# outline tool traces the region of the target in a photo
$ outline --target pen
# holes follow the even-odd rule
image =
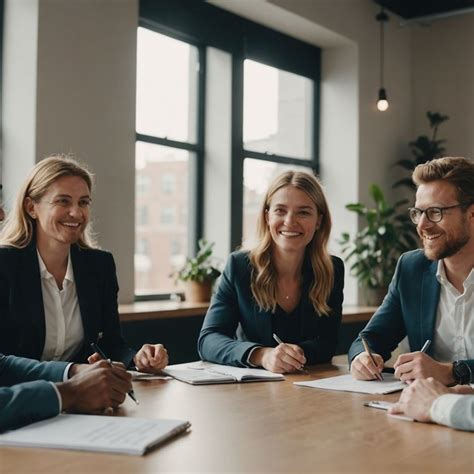
[[[274,332],[273,334],[273,339],[279,344],[283,344],[283,342]],[[298,370],[300,371],[304,371],[304,366],[305,365],[301,366]]]
[[[431,344],[431,340],[429,339],[428,338],[421,349],[421,352],[424,353],[426,353],[429,348]]]
[[[364,337],[362,336],[361,335],[361,339],[365,350],[369,355],[371,359],[375,366],[378,365],[376,364],[369,346],[368,345]],[[384,381],[383,376],[381,373],[376,372],[375,375],[379,381]]]
[[[112,365],[112,361],[110,360],[96,343],[91,343],[91,348],[96,352],[105,360],[108,362],[111,367]],[[132,389],[128,392],[128,396],[138,405],[139,403],[135,396],[133,389]]]

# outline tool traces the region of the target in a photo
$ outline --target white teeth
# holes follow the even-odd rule
[[[71,223],[66,222],[62,223],[62,225],[75,228],[80,226],[80,224],[78,223]]]
[[[301,234],[298,232],[282,231],[280,231],[280,235],[281,234],[285,236],[298,236]]]
[[[430,240],[434,240],[438,238],[442,234],[430,235],[426,235],[425,233],[424,237],[425,239]]]

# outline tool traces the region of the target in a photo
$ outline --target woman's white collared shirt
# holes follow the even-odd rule
[[[37,253],[40,271],[41,282],[45,320],[45,342],[41,360],[45,361],[56,360],[66,361],[71,359],[74,354],[79,350],[82,345],[84,337],[84,332],[77,294],[72,264],[70,255],[69,254],[67,268],[64,280],[63,279],[62,290],[59,289],[53,276],[48,271],[38,251]]]

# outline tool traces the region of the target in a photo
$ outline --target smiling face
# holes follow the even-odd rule
[[[305,248],[311,241],[321,221],[321,217],[314,203],[308,195],[303,191],[293,186],[289,185],[276,191],[271,199],[268,210],[266,212],[266,220],[274,245],[286,252],[291,252],[304,253]]]
[[[418,233],[423,242],[424,252],[427,258],[434,260],[442,259],[452,257],[463,249],[472,238],[472,225],[469,221],[468,212],[460,207],[443,211],[443,217],[441,221],[436,223],[430,222],[424,213],[417,227]],[[422,184],[418,188],[416,195],[416,202],[415,206],[423,210],[429,207],[448,207],[459,203],[456,190],[452,184],[438,180]]]
[[[58,179],[50,186],[45,194],[38,201],[34,201],[30,198],[26,198],[25,205],[27,213],[36,221],[36,234],[37,246],[46,245],[51,247],[59,244],[69,246],[73,243],[77,242],[83,233],[89,221],[90,191],[86,183],[82,178],[75,176],[65,176]]]

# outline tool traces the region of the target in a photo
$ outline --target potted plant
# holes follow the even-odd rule
[[[361,203],[346,204],[346,209],[356,213],[365,221],[365,225],[352,239],[349,233],[343,233],[340,242],[345,260],[351,264],[350,271],[358,280],[365,293],[366,304],[375,305],[380,303],[386,293],[389,284],[394,273],[398,258],[404,252],[418,247],[415,228],[409,219],[407,212],[397,213],[397,209],[407,204],[407,200],[401,200],[391,207],[387,202],[381,189],[377,184],[372,184],[369,189],[369,193],[374,202],[374,207],[368,207]]]
[[[394,189],[403,185],[414,191],[416,188],[411,178],[411,174],[417,165],[427,162],[440,157],[444,154],[445,149],[442,145],[447,141],[443,139],[437,139],[437,135],[438,129],[441,124],[449,119],[449,117],[436,112],[435,113],[428,111],[426,115],[429,121],[429,126],[432,131],[431,138],[425,135],[420,135],[413,141],[409,143],[413,157],[399,160],[394,164],[410,172],[410,176],[400,179],[393,184]]]
[[[214,243],[208,242],[201,238],[198,243],[198,251],[195,257],[188,257],[183,267],[175,273],[176,281],[184,281],[185,300],[192,302],[205,302],[210,301],[213,283],[219,277],[221,273],[212,263],[212,254]]]

